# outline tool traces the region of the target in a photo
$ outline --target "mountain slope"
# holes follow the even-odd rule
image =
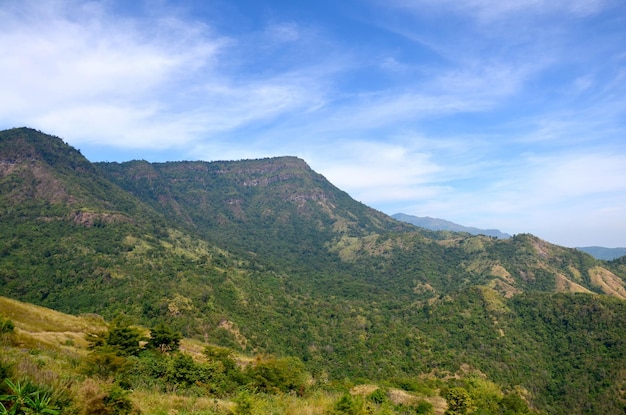
[[[495,229],[481,229],[473,227],[467,227],[442,219],[427,217],[420,217],[401,213],[397,213],[391,216],[397,220],[415,225],[427,229],[435,231],[442,231],[465,232],[474,235],[484,235],[496,237],[502,239],[506,239],[512,236]]]
[[[292,157],[277,158],[234,162],[202,162],[150,163],[139,161],[124,163],[97,163],[102,174],[168,217],[176,219],[179,224],[211,241],[234,251],[254,252],[263,260],[278,261],[290,266],[304,263],[303,257],[314,258],[327,253],[326,244],[341,235],[362,236],[372,233],[408,230],[407,226],[392,220],[387,216],[355,201],[331,184],[322,176],[312,171],[303,160]],[[320,264],[309,264],[314,268]]]
[[[403,284],[414,284],[418,273],[417,283],[430,287],[419,298],[436,293],[443,295],[473,284],[492,285],[506,295],[527,290],[606,293],[623,297],[624,282],[614,274],[609,276],[620,289],[614,290],[598,278],[594,282],[589,273],[596,264],[576,252],[522,236],[512,241],[493,241],[478,237],[470,238],[415,230],[355,201],[310,169],[303,160],[291,157],[229,162],[204,162],[150,163],[139,161],[124,163],[98,163],[97,168],[107,177],[180,225],[206,239],[233,252],[254,253],[254,260],[272,268],[289,272],[291,281],[299,280],[300,287],[324,294],[349,292],[358,298],[371,300],[381,291],[406,301],[413,301],[417,296],[403,293]],[[338,281],[336,275],[347,270],[349,274]],[[387,257],[392,257],[393,267],[386,267]],[[441,276],[457,274],[455,278]],[[358,259],[350,258],[359,252]]]
[[[618,260],[606,263],[579,251],[553,245],[524,233],[505,240],[448,232],[429,231],[398,222],[355,201],[314,172],[301,160],[292,157],[234,162],[120,163],[90,163],[59,139],[28,129],[1,131],[0,222],[0,293],[72,313],[97,312],[110,319],[122,311],[144,323],[163,322],[188,334],[245,352],[298,356],[315,377],[388,379],[435,372],[447,378],[468,365],[512,389],[517,386],[531,391],[530,400],[554,413],[572,413],[581,399],[593,402],[596,413],[608,413],[607,401],[620,405],[618,385],[625,371],[621,316],[625,291],[626,266]],[[575,367],[564,366],[573,355],[551,355],[551,347],[562,347],[567,338],[575,340],[582,359]],[[563,386],[586,370],[594,375],[579,380],[580,395],[563,394]],[[596,380],[603,372],[618,382],[606,386]],[[592,323],[602,329],[588,337]],[[546,373],[547,379],[532,377],[534,372]],[[594,310],[607,310],[593,320]],[[591,355],[601,349],[595,361]]]

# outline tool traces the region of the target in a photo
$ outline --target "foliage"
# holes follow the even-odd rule
[[[301,361],[294,357],[277,358],[273,357],[267,358],[259,358],[247,368],[246,373],[249,377],[251,381],[251,386],[258,391],[271,393],[280,392],[289,392],[294,391],[301,395],[304,391],[306,379],[305,367]]]
[[[180,332],[173,330],[170,326],[160,323],[158,325],[151,329],[147,346],[164,352],[169,352],[178,350],[182,336]]]
[[[129,369],[130,365],[127,358],[123,356],[120,356],[117,350],[106,347],[102,347],[95,350],[83,359],[81,365],[81,372],[89,376],[98,377],[102,379],[106,379],[115,378],[118,374],[123,373]]]
[[[415,413],[418,414],[428,415],[433,413],[433,407],[432,403],[422,400],[421,400],[416,404],[415,409]]]
[[[368,399],[373,402],[377,404],[381,404],[388,401],[389,399],[384,389],[378,388],[367,396]]]
[[[364,403],[362,399],[358,396],[354,396],[350,394],[346,393],[339,398],[335,403],[333,407],[332,411],[329,412],[329,415],[365,415]]]
[[[43,391],[36,386],[29,383],[12,382],[10,379],[4,379],[9,388],[9,393],[0,396],[0,414],[4,413],[12,415],[29,414],[56,415],[61,412],[51,404],[51,396],[49,392]]]
[[[453,387],[445,391],[442,396],[447,400],[448,408],[445,413],[447,415],[463,415],[472,413],[475,408],[472,398],[465,388]]]
[[[11,334],[13,333],[15,328],[14,324],[10,319],[6,318],[4,318],[0,316],[0,335]]]
[[[122,355],[137,355],[141,349],[140,342],[145,339],[141,332],[136,328],[131,326],[130,320],[124,316],[118,316],[111,324],[106,341],[109,346],[113,346]]]
[[[84,399],[85,401],[82,415],[139,415],[140,411],[136,407],[129,398],[130,392],[125,390],[114,384],[105,387],[101,387],[96,384],[88,383],[84,391]]]
[[[236,405],[234,411],[235,415],[251,415],[254,407],[254,401],[251,395],[245,391],[241,391],[234,400],[234,402]]]

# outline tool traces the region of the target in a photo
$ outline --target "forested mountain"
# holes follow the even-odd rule
[[[355,201],[334,186],[322,176],[312,171],[304,161],[293,157],[232,162],[190,162],[150,163],[139,161],[123,163],[100,163],[96,165],[102,175],[142,200],[183,228],[232,251],[256,253],[257,260],[267,264],[301,268],[309,264],[314,270],[328,261],[328,244],[344,236],[360,237],[375,233],[408,230],[408,226],[400,223],[383,214]]]
[[[164,323],[183,334],[249,354],[266,353],[300,358],[315,381],[366,379],[378,382],[431,376],[445,380],[476,376],[485,377],[527,401],[531,408],[550,413],[621,413],[626,407],[626,266],[623,261],[601,262],[582,252],[553,245],[526,233],[504,240],[447,231],[428,231],[395,220],[356,201],[310,169],[303,160],[290,157],[227,162],[91,163],[60,139],[22,128],[0,132],[0,294],[70,313],[97,313],[109,320],[122,313],[145,325]],[[481,413],[504,413],[494,409]]]

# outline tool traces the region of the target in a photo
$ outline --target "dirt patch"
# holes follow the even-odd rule
[[[582,293],[591,293],[591,291],[584,287],[570,280],[562,274],[557,274],[556,279],[556,291],[559,292]]]
[[[594,267],[588,271],[593,284],[600,287],[604,293],[622,299],[626,299],[626,290],[624,281],[611,272],[601,267]]]
[[[101,213],[81,211],[77,211],[70,216],[69,219],[74,222],[80,225],[88,227],[99,226],[115,223],[123,223],[130,222],[130,219],[126,216],[121,214],[113,213]]]
[[[228,320],[221,320],[217,327],[225,330],[231,333],[235,338],[235,339],[242,349],[242,350],[246,350],[247,340],[243,334],[235,327],[234,323]]]

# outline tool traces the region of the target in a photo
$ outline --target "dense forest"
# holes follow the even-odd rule
[[[182,399],[207,399],[213,403],[196,410],[187,405],[180,413],[331,413],[341,414],[448,413],[505,414],[528,413],[623,413],[626,408],[626,266],[623,258],[602,262],[580,251],[556,246],[524,233],[504,240],[488,236],[422,229],[393,219],[354,200],[295,157],[227,162],[91,163],[60,139],[23,128],[0,132],[0,295],[63,312],[62,325],[79,315],[82,322],[77,339],[51,343],[34,340],[32,332],[55,332],[48,327],[29,328],[25,314],[41,309],[8,300],[0,304],[3,333],[0,400],[6,413],[169,413],[174,395]],[[34,398],[47,401],[48,412],[33,412]],[[91,397],[101,410],[89,412]],[[78,379],[63,385],[62,376]]]

